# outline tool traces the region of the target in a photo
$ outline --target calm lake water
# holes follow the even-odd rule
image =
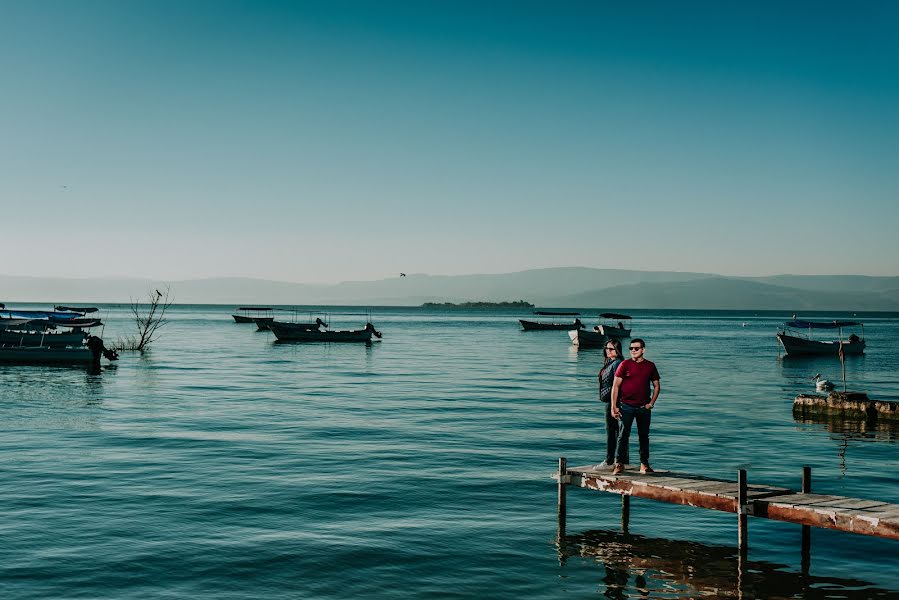
[[[738,597],[735,515],[633,499],[630,535],[620,534],[620,497],[583,490],[569,490],[567,536],[556,539],[556,485],[550,478],[561,455],[577,466],[601,461],[605,427],[595,381],[602,358],[600,350],[576,350],[564,332],[522,332],[516,321],[525,314],[428,312],[418,309],[374,309],[373,321],[385,337],[373,345],[274,344],[272,334],[232,322],[230,306],[175,306],[158,342],[144,355],[124,353],[118,363],[93,376],[80,369],[0,366],[0,598],[434,598]],[[652,454],[654,467],[732,479],[744,467],[751,481],[798,488],[803,464],[812,465],[814,491],[899,502],[897,436],[894,430],[865,431],[862,425],[795,421],[791,412],[796,394],[814,391],[813,374],[840,381],[839,359],[782,360],[774,335],[782,313],[635,312],[634,334],[644,338],[662,377],[662,394],[652,418]],[[899,598],[899,542],[813,529],[809,577],[800,577],[800,526],[750,519],[749,570],[742,576],[744,598]],[[869,353],[846,359],[848,386],[880,399],[899,400],[899,315],[859,315],[865,322]],[[107,341],[128,330],[127,311],[122,307],[105,307]],[[362,326],[365,316],[331,314],[332,325]]]

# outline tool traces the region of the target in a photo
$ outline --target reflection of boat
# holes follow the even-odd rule
[[[572,330],[567,333],[572,341],[572,343],[580,347],[598,347],[603,345],[608,338],[600,332],[583,329],[585,330]]]
[[[633,319],[630,316],[617,313],[601,313],[598,317],[602,320],[616,321],[614,325],[606,323],[600,322],[600,324],[594,327],[595,331],[608,337],[619,338],[626,338],[631,336],[631,328],[625,327],[623,321]]]
[[[263,307],[239,307],[237,310],[242,314],[231,314],[236,323],[252,323],[256,322],[258,326],[258,320],[267,321],[274,321],[273,308]]]
[[[546,322],[534,321],[519,319],[520,324],[525,331],[536,330],[571,330],[582,329],[585,327],[579,318],[575,318],[573,322],[568,323]],[[540,316],[573,316],[577,317],[580,313],[566,312],[535,311],[534,314]]]
[[[819,355],[838,356],[841,350],[844,355],[858,355],[863,354],[866,345],[863,335],[863,324],[859,322],[849,321],[816,322],[800,320],[795,320],[784,323],[781,331],[776,334],[787,355]],[[813,330],[838,330],[838,339],[824,341],[812,339]],[[849,327],[862,327],[862,338],[853,333],[843,340],[843,329]]]
[[[370,322],[361,330],[319,330],[317,322],[314,328],[306,328],[306,324],[299,324],[274,321],[269,324],[269,328],[279,341],[326,342],[371,342],[373,336],[381,338],[382,334],[376,330]]]

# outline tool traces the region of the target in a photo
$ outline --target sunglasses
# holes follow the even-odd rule
[[[617,351],[617,348],[613,347],[605,347],[605,350],[610,351]]]
[[[632,352],[643,350],[643,348],[641,347],[631,347],[628,349]]]

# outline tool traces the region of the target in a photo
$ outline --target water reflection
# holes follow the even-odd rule
[[[899,591],[880,589],[862,580],[814,576],[809,574],[806,566],[800,574],[789,570],[788,566],[762,561],[741,561],[736,548],[632,535],[611,531],[594,530],[578,534],[560,536],[556,542],[561,565],[573,558],[592,559],[603,566],[600,591],[607,598],[618,599],[638,597],[655,598],[694,598],[703,596],[745,598],[797,598],[808,599],[841,598],[899,598]]]

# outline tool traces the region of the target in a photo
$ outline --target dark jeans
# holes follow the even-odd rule
[[[639,442],[640,463],[649,465],[649,433],[651,417],[651,410],[641,407],[632,406],[624,403],[618,404],[621,415],[616,453],[616,463],[624,463],[628,455],[629,438],[632,425],[636,419]]]
[[[615,463],[617,443],[619,434],[620,425],[620,421],[611,415],[611,403],[604,403],[605,407],[606,437],[606,450],[605,459],[606,463],[610,465]],[[629,462],[627,447],[625,451],[623,463],[626,464]]]

